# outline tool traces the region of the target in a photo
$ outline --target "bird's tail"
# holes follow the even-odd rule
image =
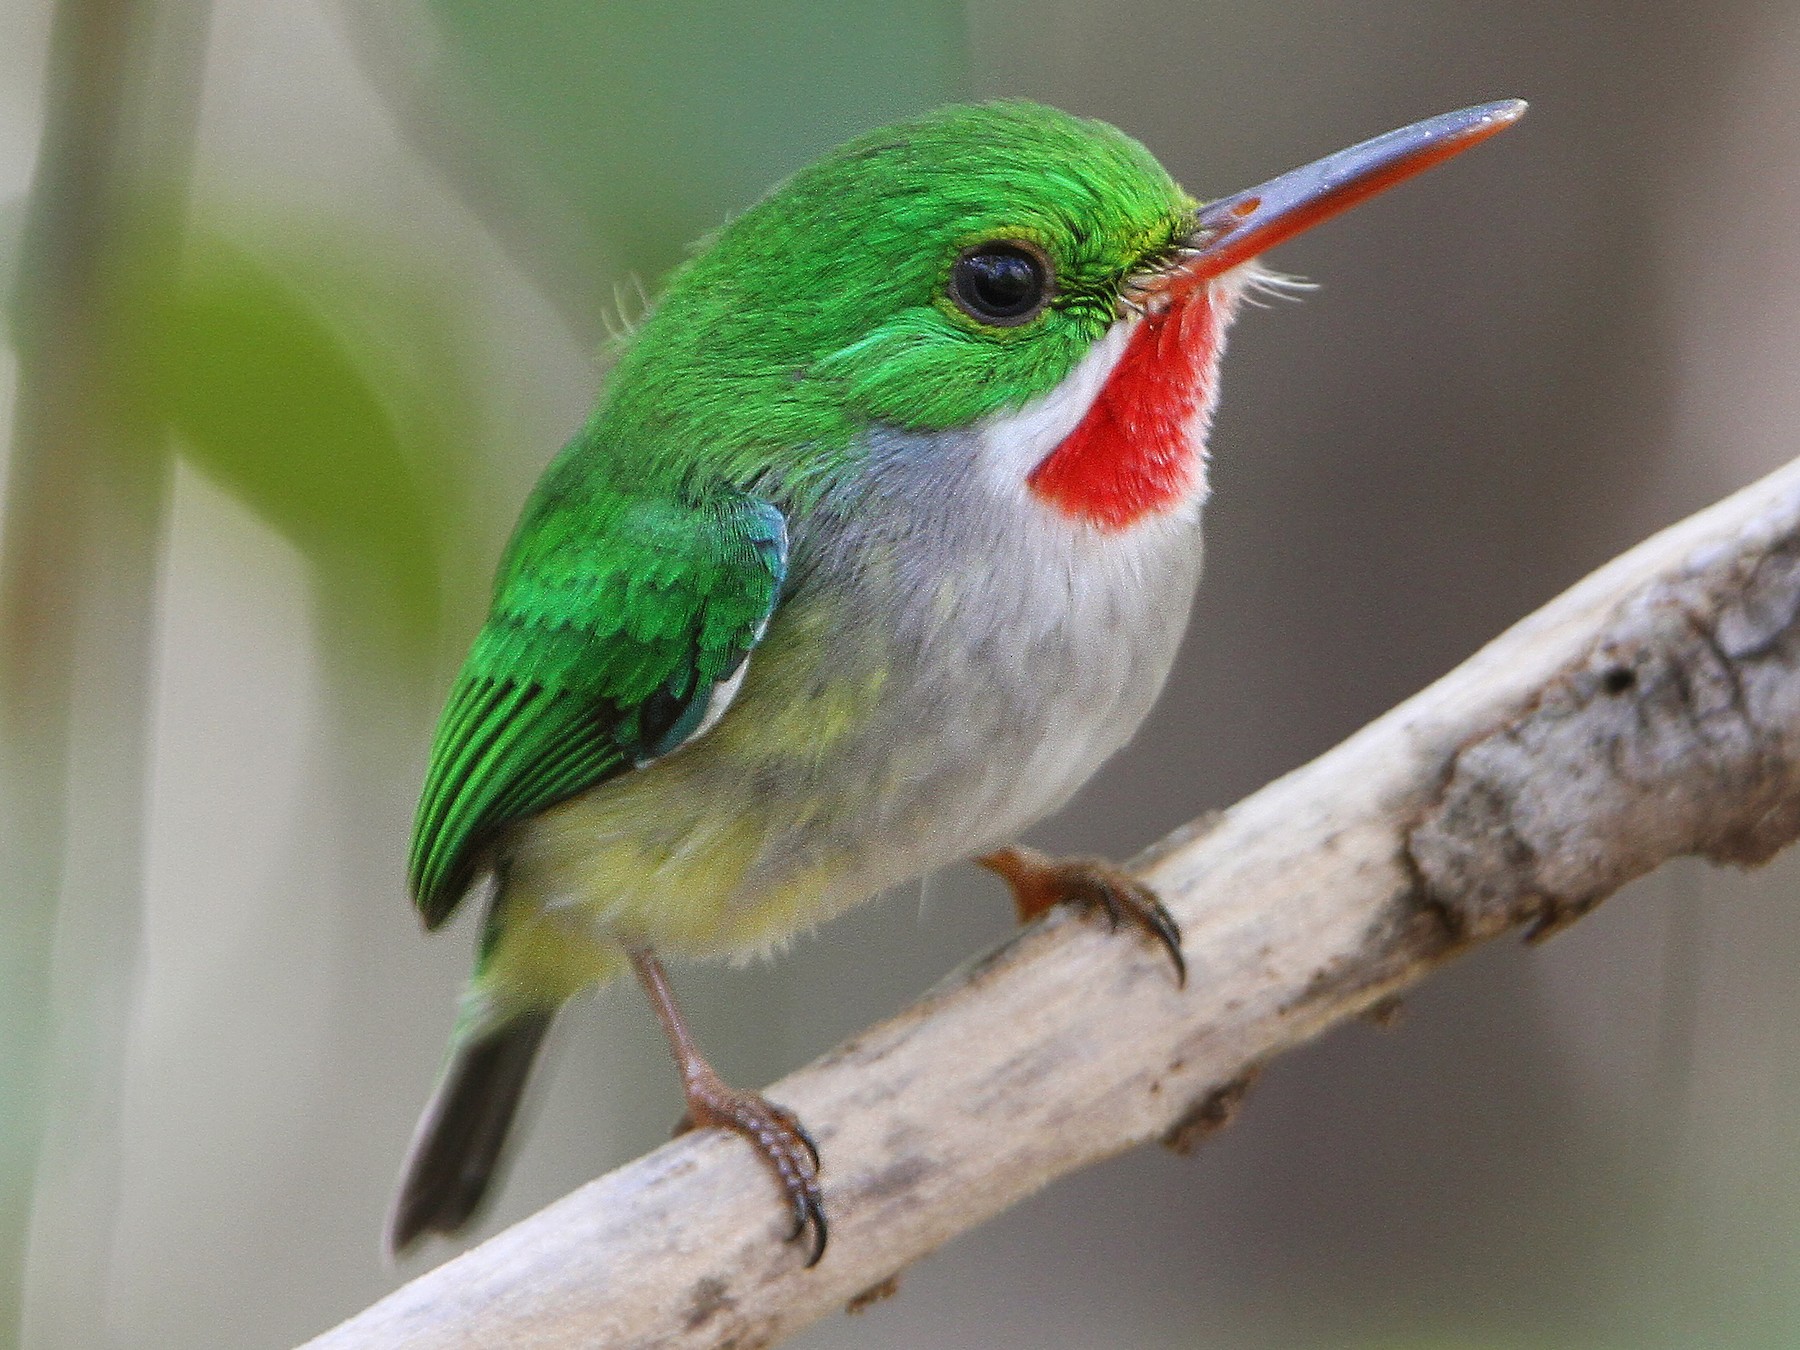
[[[476,1212],[491,1182],[538,1050],[554,1018],[554,1010],[525,1010],[454,1045],[450,1061],[416,1129],[387,1226],[386,1245],[390,1255],[399,1256],[426,1232],[454,1233]]]

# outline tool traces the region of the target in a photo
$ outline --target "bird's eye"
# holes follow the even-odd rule
[[[1000,327],[1018,326],[1030,322],[1044,309],[1052,293],[1053,275],[1048,258],[1035,245],[1020,241],[996,241],[977,245],[965,250],[952,266],[948,289],[949,298],[964,312],[982,324]]]

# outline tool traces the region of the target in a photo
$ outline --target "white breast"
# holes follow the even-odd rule
[[[1022,479],[1081,417],[1129,335],[1116,329],[1061,389],[1013,413],[961,431],[924,434],[883,428],[872,433],[863,472],[796,523],[791,586],[725,715],[677,752],[539,818],[515,843],[513,883],[542,907],[578,907],[600,928],[642,932],[670,951],[735,951],[772,944],[883,889],[1008,842],[1068,799],[1137,729],[1164,683],[1186,624],[1200,569],[1199,501],[1110,532],[1064,515],[1031,495]]]
[[[1133,321],[1116,324],[1057,390],[968,430],[930,435],[878,433],[860,508],[831,533],[829,572],[896,585],[880,621],[893,665],[885,708],[868,747],[905,746],[883,778],[887,797],[911,798],[906,851],[921,870],[1006,842],[1067,800],[1137,729],[1164,683],[1185,627],[1201,565],[1200,486],[1182,506],[1122,530],[1105,530],[1060,512],[1031,494],[1025,476],[1078,425],[1130,339]],[[853,664],[862,641],[847,633],[842,659]],[[870,570],[871,554],[892,564]]]

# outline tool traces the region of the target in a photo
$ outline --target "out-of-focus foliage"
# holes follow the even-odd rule
[[[431,0],[426,10],[449,58],[438,68],[455,93],[442,106],[475,120],[482,138],[504,137],[570,209],[594,260],[647,279],[660,275],[694,240],[761,195],[778,178],[850,135],[962,95],[966,85],[965,20],[961,0],[901,0],[888,4],[828,4],[815,0],[778,0],[752,5],[687,0],[645,5],[634,0],[543,0],[528,7],[492,4],[490,0]],[[588,304],[597,313],[609,303],[613,278],[594,273]]]
[[[132,372],[143,406],[165,421],[181,454],[289,540],[319,572],[319,603],[353,624],[375,652],[403,658],[429,651],[441,616],[446,534],[457,517],[470,477],[468,385],[445,332],[451,318],[427,281],[400,279],[379,250],[348,239],[258,254],[198,229],[176,284],[153,289],[130,307]]]
[[[13,293],[20,235],[23,220],[24,204],[22,199],[0,200],[0,303],[9,314],[13,307]]]

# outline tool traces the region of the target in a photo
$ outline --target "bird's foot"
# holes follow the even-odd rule
[[[678,1135],[692,1129],[714,1127],[727,1130],[749,1141],[775,1173],[795,1216],[790,1240],[798,1240],[811,1228],[814,1240],[807,1265],[816,1265],[825,1251],[828,1234],[819,1181],[820,1157],[817,1147],[794,1114],[755,1093],[736,1089],[725,1083],[700,1052],[676,1005],[661,963],[647,946],[627,947],[632,964],[664,1028],[683,1080],[686,1112],[674,1131]]]
[[[753,1092],[733,1088],[710,1069],[689,1078],[685,1088],[688,1109],[674,1131],[678,1135],[692,1129],[712,1127],[728,1130],[747,1140],[773,1170],[794,1212],[794,1226],[789,1240],[798,1240],[811,1228],[813,1239],[807,1266],[817,1265],[826,1247],[828,1230],[819,1181],[820,1158],[816,1144],[793,1113]]]
[[[1020,923],[1031,922],[1056,904],[1072,905],[1090,913],[1104,913],[1115,932],[1125,924],[1150,936],[1166,950],[1175,965],[1178,986],[1185,986],[1186,970],[1179,927],[1153,890],[1116,865],[1100,858],[1054,858],[1030,848],[1008,847],[980,857],[977,861],[1006,880],[1012,891]]]

